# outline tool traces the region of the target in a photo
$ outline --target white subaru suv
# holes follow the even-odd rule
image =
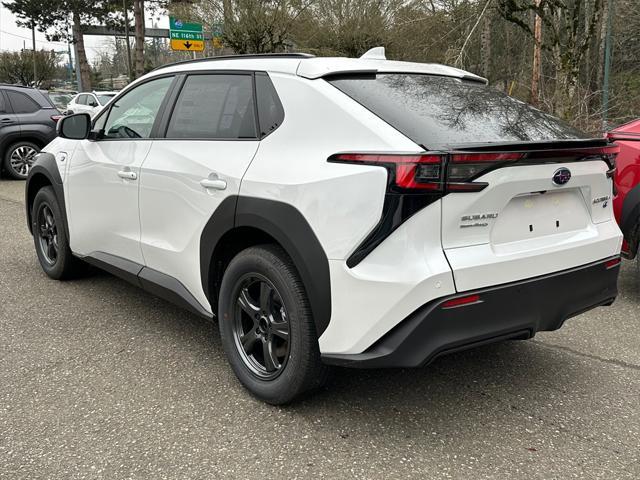
[[[236,376],[254,395],[275,405],[288,402],[325,382],[330,365],[361,367],[417,367],[445,353],[505,339],[527,339],[539,331],[558,329],[566,319],[594,307],[611,304],[616,296],[622,236],[613,218],[611,196],[616,146],[600,138],[589,138],[559,120],[503,94],[472,73],[440,65],[387,61],[379,48],[358,59],[316,58],[301,54],[223,57],[177,63],[157,69],[128,86],[94,119],[83,113],[59,121],[59,135],[37,158],[25,186],[28,223],[43,270],[54,279],[71,278],[86,261],[219,324],[223,347]]]

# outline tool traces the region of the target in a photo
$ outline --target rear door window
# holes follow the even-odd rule
[[[87,95],[83,94],[78,96],[75,103],[82,105],[86,105],[87,103]]]
[[[8,97],[13,109],[14,113],[32,113],[38,111],[40,108],[36,102],[26,95],[19,92],[8,90],[7,93]]]
[[[10,109],[8,108],[6,103],[4,94],[5,90],[1,90],[0,93],[0,113],[3,113],[10,112]]]
[[[384,74],[329,78],[330,83],[374,113],[418,144],[430,149],[448,148],[473,144],[516,142],[529,142],[551,140],[586,138],[584,134],[558,119],[484,84],[447,77],[419,74],[384,73]]]
[[[245,139],[256,138],[256,126],[253,95],[252,75],[245,74],[205,74],[203,75],[190,75],[185,81],[172,114],[166,134],[166,138],[181,139]]]
[[[264,137],[280,126],[284,119],[284,110],[274,86],[267,74],[259,71],[255,76],[258,114],[260,129],[260,136]]]

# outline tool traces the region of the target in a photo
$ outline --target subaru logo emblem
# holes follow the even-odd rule
[[[559,186],[567,184],[571,178],[571,173],[569,169],[563,167],[555,171],[555,172],[552,178],[552,181],[554,184]]]

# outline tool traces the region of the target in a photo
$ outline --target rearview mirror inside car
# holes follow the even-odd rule
[[[87,113],[80,113],[65,117],[59,120],[57,127],[58,136],[62,138],[80,140],[88,138],[91,127],[91,116]]]

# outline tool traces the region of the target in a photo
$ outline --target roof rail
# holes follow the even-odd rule
[[[208,61],[242,59],[278,58],[313,58],[314,55],[303,53],[264,53],[260,54],[248,54],[226,55],[193,59],[175,62],[156,67],[151,71],[155,71],[160,69],[178,65],[204,62]]]

